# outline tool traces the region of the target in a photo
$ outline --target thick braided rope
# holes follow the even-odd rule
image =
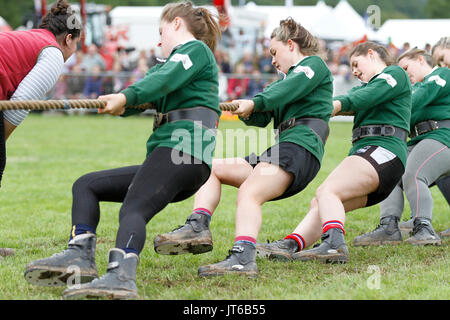
[[[0,111],[9,110],[44,110],[61,109],[65,110],[74,109],[93,109],[104,108],[107,102],[94,99],[80,99],[78,100],[36,100],[20,101],[0,100]],[[238,107],[238,103],[221,103],[219,108],[223,111],[235,111]],[[152,103],[145,103],[137,106],[129,107],[135,109],[157,109]]]

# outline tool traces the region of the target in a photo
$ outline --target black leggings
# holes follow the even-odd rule
[[[447,201],[450,206],[450,176],[445,176],[447,177],[441,178],[437,181],[435,183],[438,187],[443,195]]]
[[[90,173],[79,178],[73,186],[72,225],[83,224],[91,226],[95,230],[99,222],[100,214],[99,201],[123,202],[119,214],[119,228],[116,239],[116,248],[130,248],[141,252],[144,246],[146,237],[146,225],[150,219],[170,203],[184,200],[193,195],[209,179],[210,171],[208,165],[200,162],[189,155],[181,154],[184,160],[182,164],[175,164],[171,159],[172,150],[179,156],[179,152],[167,147],[161,147],[154,150],[141,165],[132,166]]]
[[[0,111],[0,185],[1,187],[1,182],[6,163],[6,150],[5,131],[4,122],[3,111]]]

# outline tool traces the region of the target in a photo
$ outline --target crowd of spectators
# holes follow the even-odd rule
[[[144,77],[147,71],[156,64],[162,61],[158,57],[155,49],[137,52],[120,48],[112,51],[105,47],[98,47],[94,44],[90,44],[84,54],[80,49],[66,62],[66,69],[51,94],[54,99],[81,99],[85,98],[94,99],[100,95],[118,92]],[[250,98],[262,91],[267,84],[282,77],[272,65],[272,58],[269,51],[267,39],[259,41],[256,49],[248,48],[243,50],[242,56],[234,59],[235,63],[232,63],[228,51],[219,47],[215,52],[216,59],[219,70],[219,95],[221,101]],[[334,95],[344,94],[351,88],[358,84],[358,80],[352,75],[348,58],[348,54],[354,44],[328,43],[321,41],[322,48],[326,55],[326,60],[334,78]],[[395,58],[408,49],[410,44],[405,43],[401,50],[389,45],[388,48]],[[430,50],[429,44],[425,49]]]

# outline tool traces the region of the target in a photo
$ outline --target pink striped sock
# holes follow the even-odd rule
[[[243,243],[253,244],[251,245],[256,246],[256,239],[252,237],[246,236],[237,236],[234,241],[235,241],[235,244],[239,242],[245,242]]]
[[[191,212],[197,214],[202,214],[208,216],[210,219],[212,216],[212,211],[211,213],[208,209],[204,208],[196,208]]]

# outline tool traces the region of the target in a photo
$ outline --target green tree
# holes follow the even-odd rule
[[[428,0],[428,1],[425,6],[425,12],[428,18],[439,18],[448,19],[450,16],[450,1],[446,0]]]

